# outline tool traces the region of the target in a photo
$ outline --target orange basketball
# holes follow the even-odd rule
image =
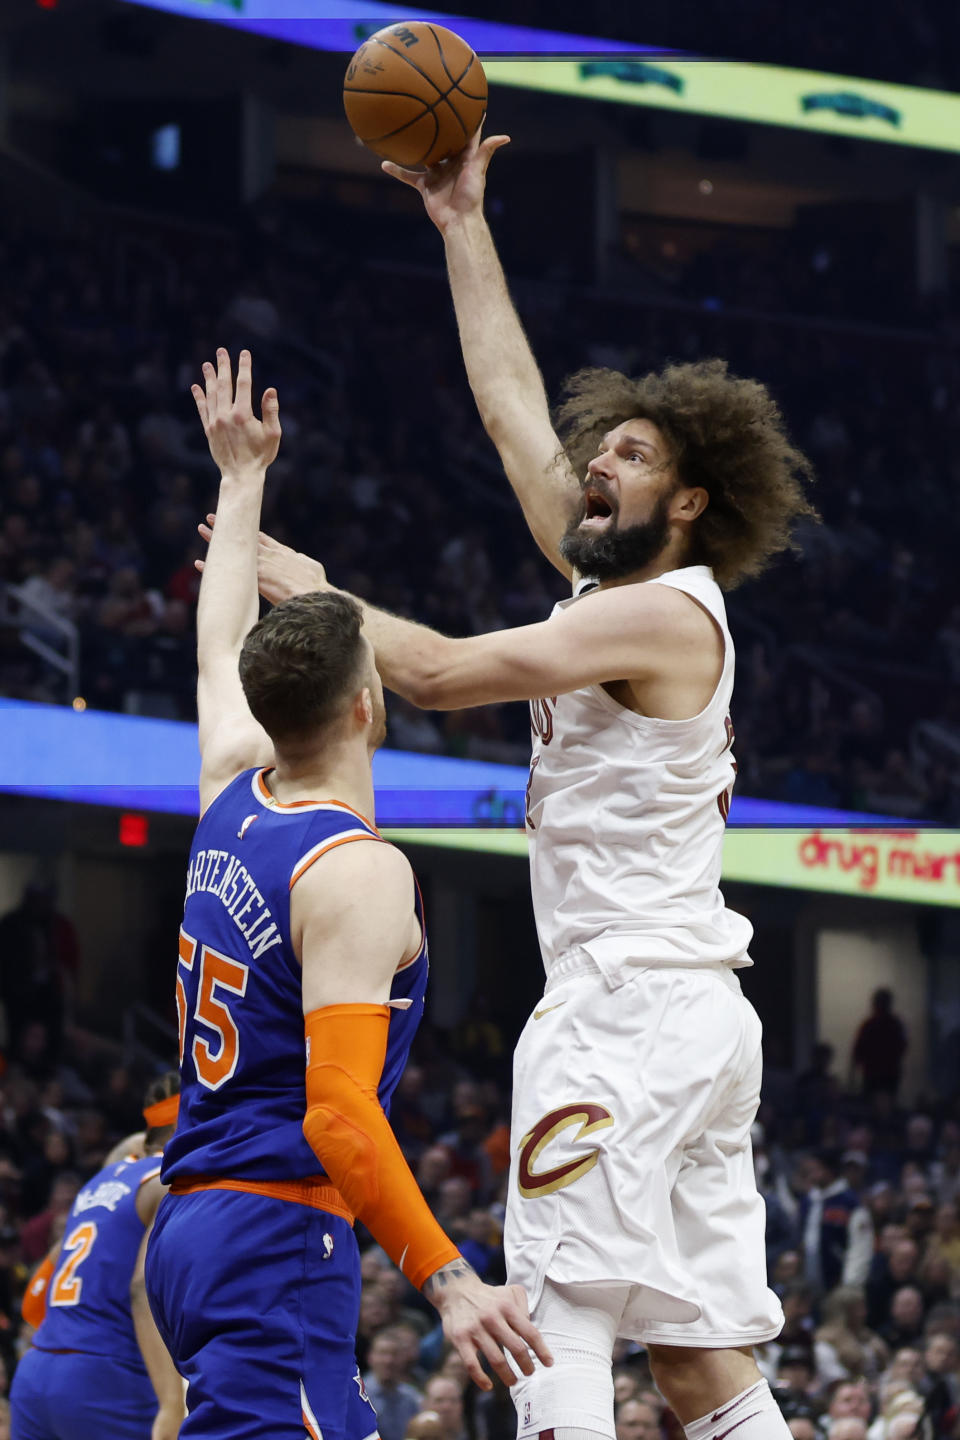
[[[411,21],[382,28],[363,43],[352,58],[346,73],[343,95],[347,119],[358,138],[376,154],[405,167],[429,166],[458,154],[478,129],[486,110],[487,86],[482,64],[469,45],[451,30],[431,22]]]

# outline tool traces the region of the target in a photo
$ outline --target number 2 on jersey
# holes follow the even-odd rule
[[[240,1043],[239,1032],[228,1005],[214,993],[220,988],[241,998],[245,993],[250,968],[204,945],[200,947],[200,957],[194,1018],[217,1037],[215,1042],[199,1034],[193,1037],[191,1052],[198,1079],[206,1088],[218,1090],[235,1072],[239,1057]],[[181,930],[179,940],[179,960],[176,987],[181,1067],[184,1059],[188,1019],[188,1000],[182,968],[193,972],[198,942]]]
[[[87,1220],[76,1227],[62,1243],[61,1254],[66,1257],[58,1268],[51,1283],[49,1303],[53,1306],[74,1306],[80,1303],[83,1281],[76,1273],[79,1267],[88,1256],[97,1237],[97,1225]]]

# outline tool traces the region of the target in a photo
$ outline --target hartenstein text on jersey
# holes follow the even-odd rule
[[[186,899],[198,892],[213,894],[220,899],[257,959],[270,947],[282,944],[282,937],[260,892],[245,866],[233,855],[223,850],[200,850],[192,857],[187,876]]]

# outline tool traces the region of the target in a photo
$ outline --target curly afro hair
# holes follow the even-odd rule
[[[774,554],[794,546],[791,529],[801,517],[820,520],[803,487],[814,478],[810,460],[790,442],[778,405],[762,383],[729,374],[725,360],[715,359],[676,364],[634,380],[612,369],[587,368],[567,379],[564,399],[556,414],[557,427],[566,455],[581,481],[606,432],[632,418],[644,418],[656,425],[667,441],[681,484],[706,489],[710,503],[695,523],[693,562],[710,565],[719,584],[727,590],[762,572]]]

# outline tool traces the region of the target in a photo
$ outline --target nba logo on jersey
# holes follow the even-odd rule
[[[525,1429],[529,1428],[532,1422],[532,1409],[531,1402],[528,1400],[524,1402],[523,1417],[523,1428]]]
[[[333,1253],[334,1247],[334,1241],[330,1232],[323,1235],[324,1259],[329,1260]]]
[[[253,823],[259,818],[257,814],[250,814],[245,817],[240,828],[237,833],[237,837],[242,840]]]

